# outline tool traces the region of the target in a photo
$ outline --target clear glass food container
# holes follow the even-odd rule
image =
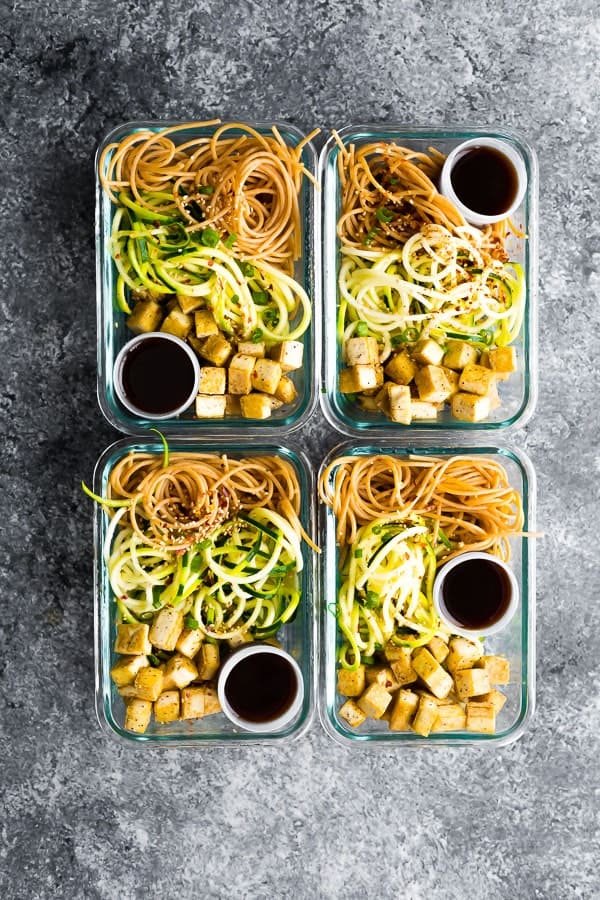
[[[117,616],[103,551],[110,519],[108,514],[96,503],[94,522],[95,672],[95,690],[97,718],[103,731],[124,743],[164,747],[203,746],[236,742],[243,744],[266,742],[278,744],[297,738],[308,729],[314,712],[315,626],[316,554],[302,542],[304,566],[301,577],[301,600],[294,618],[280,628],[277,637],[283,649],[292,655],[301,668],[305,690],[302,708],[293,722],[279,731],[254,733],[237,728],[221,713],[194,720],[181,720],[166,724],[158,723],[153,719],[145,734],[137,734],[124,729],[125,706],[110,676],[110,670],[118,656],[114,651]],[[275,444],[258,444],[250,449],[233,439],[216,443],[212,440],[198,444],[186,439],[170,439],[169,446],[171,453],[184,452],[226,454],[231,458],[249,458],[268,455],[282,457],[294,467],[301,487],[301,503],[300,518],[305,529],[312,537],[315,533],[315,482],[311,464],[299,449]],[[132,451],[162,455],[163,449],[159,442],[123,438],[109,446],[98,459],[94,472],[93,487],[96,494],[106,496],[110,472],[119,460]]]
[[[537,321],[536,302],[537,280],[537,208],[538,176],[535,152],[523,139],[507,130],[463,127],[447,128],[417,128],[392,124],[388,125],[348,125],[337,132],[343,145],[359,146],[374,142],[392,142],[424,153],[431,146],[445,155],[463,141],[480,136],[506,140],[523,159],[527,174],[527,187],[522,204],[511,219],[526,234],[526,238],[511,234],[506,242],[510,260],[523,267],[526,296],[524,317],[519,336],[514,343],[518,370],[498,386],[501,404],[486,420],[472,423],[453,418],[448,405],[433,420],[417,420],[408,425],[393,422],[381,412],[365,411],[355,400],[339,391],[339,373],[342,367],[342,349],[337,327],[339,305],[338,274],[340,262],[340,242],[337,235],[337,223],[341,208],[340,180],[338,171],[339,147],[333,136],[328,139],[320,154],[319,173],[323,197],[322,291],[324,324],[324,346],[321,403],[328,421],[346,435],[364,437],[376,434],[377,438],[401,435],[409,430],[485,433],[524,424],[533,412],[537,397]]]
[[[418,748],[454,745],[500,746],[514,741],[522,735],[533,715],[535,700],[535,539],[524,537],[511,538],[511,565],[518,581],[520,596],[519,607],[514,617],[504,630],[483,640],[486,654],[498,654],[506,657],[510,664],[510,683],[499,688],[508,698],[496,721],[496,733],[490,734],[461,731],[432,733],[426,738],[412,732],[391,731],[384,720],[367,719],[359,728],[352,728],[338,713],[346,698],[337,693],[337,651],[342,643],[335,615],[331,606],[336,600],[340,583],[338,571],[339,556],[335,535],[335,516],[329,508],[322,503],[319,508],[321,559],[321,599],[319,615],[320,665],[318,698],[320,718],[327,733],[338,743],[355,746],[407,747]],[[361,457],[383,453],[402,458],[412,453],[445,458],[456,454],[490,458],[501,463],[507,472],[510,484],[521,494],[524,513],[524,532],[533,532],[535,528],[536,502],[536,480],[532,463],[523,452],[510,447],[472,446],[430,446],[424,438],[418,438],[412,445],[399,446],[398,442],[383,441],[377,445],[356,446],[352,443],[341,444],[332,450],[321,465],[321,472],[338,457],[348,455]]]
[[[230,415],[225,418],[198,419],[193,416],[193,406],[179,416],[161,420],[161,429],[167,434],[185,437],[204,433],[229,434],[236,431],[257,436],[288,433],[298,428],[310,415],[316,403],[316,377],[320,364],[320,309],[318,292],[320,288],[320,217],[315,214],[315,185],[305,176],[299,197],[302,254],[295,266],[294,277],[307,293],[312,305],[312,322],[300,340],[304,343],[303,368],[291,373],[297,392],[295,400],[273,411],[270,418],[259,420]],[[133,335],[126,326],[127,315],[118,307],[116,296],[117,271],[110,252],[109,242],[115,207],[103,190],[99,176],[99,165],[102,152],[107,145],[120,141],[136,131],[149,130],[157,132],[184,123],[180,121],[136,121],[122,124],[110,132],[99,145],[96,156],[96,270],[97,292],[97,392],[100,409],[109,422],[122,433],[142,435],[150,420],[131,414],[118,402],[113,381],[113,366],[119,350]],[[265,123],[246,123],[260,134],[271,135],[274,125],[288,146],[296,147],[306,136],[294,126],[284,122]],[[191,127],[171,136],[176,144],[200,136],[211,136],[219,126]],[[316,153],[310,141],[303,146],[301,161],[309,173],[316,174]],[[226,134],[233,136],[242,132],[235,128]]]

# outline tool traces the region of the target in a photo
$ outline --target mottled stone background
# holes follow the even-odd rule
[[[597,419],[600,262],[599,22],[597,2],[440,2],[377,0],[293,2],[130,2],[0,2],[0,362],[1,480],[0,627],[0,892],[3,898],[408,898],[414,900],[598,897],[599,539]],[[213,116],[289,120],[306,129],[367,120],[425,124],[460,122],[514,127],[538,149],[540,166],[540,398],[536,416],[513,439],[532,456],[539,475],[539,525],[547,533],[538,550],[538,709],[532,727],[520,742],[499,751],[350,752],[333,744],[315,722],[307,737],[287,748],[162,752],[123,750],[102,735],[95,720],[93,698],[91,509],[78,487],[114,434],[103,421],[95,400],[95,328],[93,156],[97,142],[112,125],[134,118],[198,118]],[[317,414],[304,433],[315,462],[336,439]]]

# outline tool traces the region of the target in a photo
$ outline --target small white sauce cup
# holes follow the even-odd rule
[[[300,667],[294,658],[284,650],[268,644],[251,643],[236,650],[227,659],[221,668],[218,677],[217,688],[218,698],[224,713],[233,724],[242,729],[256,733],[271,733],[282,729],[293,722],[302,708],[304,697],[304,681]],[[277,656],[285,659],[292,669],[296,677],[296,693],[287,709],[278,717],[265,721],[258,722],[247,720],[239,716],[229,703],[226,694],[226,683],[231,673],[240,662],[255,654],[268,654]]]
[[[482,136],[462,142],[451,151],[444,162],[440,178],[440,192],[453,203],[468,223],[477,226],[482,226],[495,223],[511,216],[521,204],[526,191],[527,181],[527,175],[525,165],[521,156],[511,144],[506,141]],[[484,215],[471,210],[462,203],[457,196],[452,185],[451,176],[453,168],[459,157],[472,148],[493,148],[503,154],[514,167],[517,177],[517,188],[514,200],[510,207],[499,215]]]
[[[198,392],[200,380],[200,364],[192,348],[185,342],[174,335],[164,332],[148,332],[136,336],[127,342],[121,349],[116,357],[113,369],[113,383],[115,392],[121,404],[132,414],[150,420],[163,420],[172,418],[182,413],[190,406]],[[194,380],[193,387],[185,401],[180,405],[163,413],[152,413],[138,407],[129,400],[125,391],[123,383],[123,372],[126,359],[129,352],[142,343],[155,338],[169,341],[180,347],[188,357],[193,367],[194,373]]]
[[[475,551],[469,551],[452,558],[449,562],[443,564],[436,576],[433,587],[433,602],[435,610],[442,623],[455,634],[470,638],[484,637],[498,633],[508,625],[516,613],[519,603],[519,586],[515,575],[511,567],[501,559],[487,552]],[[456,621],[450,614],[444,602],[443,589],[445,580],[449,572],[468,561],[478,559],[494,564],[506,574],[509,587],[509,600],[506,610],[498,620],[486,628],[472,629],[466,628]]]

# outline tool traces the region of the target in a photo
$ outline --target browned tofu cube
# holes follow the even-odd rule
[[[208,367],[200,367],[200,378],[198,392],[199,394],[214,395],[218,395],[225,394],[227,377],[227,370],[223,367],[210,366]]]
[[[491,686],[497,684],[503,685],[508,684],[510,680],[510,665],[508,659],[502,656],[482,656],[480,660],[477,662],[477,666],[486,670],[488,674]]]
[[[229,367],[228,378],[228,385],[229,393],[236,395],[248,395],[252,389],[252,373],[254,368],[258,361],[255,357],[236,354],[232,359]]]
[[[207,337],[219,335],[219,329],[211,310],[207,309],[200,309],[194,315],[195,335],[198,339],[209,338]]]
[[[366,666],[365,673],[367,684],[377,683],[391,693],[399,688],[399,684],[395,677],[392,668],[380,665]]]
[[[418,362],[424,365],[439,365],[443,359],[444,353],[443,349],[437,342],[430,338],[425,338],[418,341],[412,352],[413,358]]]
[[[425,365],[418,369],[415,375],[415,381],[419,394],[419,399],[431,403],[436,403],[443,402],[451,396],[452,390],[449,380],[443,367],[432,365]]]
[[[183,629],[183,612],[181,609],[172,607],[162,607],[154,618],[150,629],[149,636],[150,641],[154,647],[170,652],[174,650],[178,639]]]
[[[455,371],[448,367],[442,366],[442,370],[444,373],[450,389],[450,397],[459,391],[459,373]]]
[[[479,641],[473,642],[465,638],[458,636],[450,637],[449,644],[449,653],[445,662],[446,667],[452,674],[458,670],[472,667],[476,661],[480,659],[482,655],[482,646]]]
[[[163,685],[164,689],[181,689],[188,686],[194,680],[198,677],[198,669],[194,662],[188,657],[176,652],[164,665],[164,681]]]
[[[339,669],[337,675],[337,689],[340,694],[349,697],[356,697],[361,695],[365,688],[366,679],[365,674],[365,665],[360,665],[354,672],[343,668]]]
[[[408,385],[414,378],[418,367],[406,351],[403,351],[394,355],[387,363],[384,370],[386,375],[394,382],[400,385]]]
[[[225,339],[221,333],[216,334],[212,334],[204,340],[201,350],[201,355],[215,366],[224,366],[228,359],[233,349],[231,343]]]
[[[424,737],[428,736],[434,726],[438,716],[438,709],[437,704],[434,700],[424,696],[419,697],[419,703],[416,714],[411,725],[412,730],[416,733]]]
[[[469,364],[462,370],[459,380],[459,390],[482,396],[487,395],[491,385],[495,381],[495,376],[492,370],[477,364]]]
[[[419,703],[419,696],[415,693],[409,690],[400,689],[395,696],[391,710],[391,714],[389,722],[390,729],[394,731],[407,731],[410,727],[416,713]]]
[[[494,708],[496,717],[506,703],[507,697],[501,692],[493,688],[491,691],[476,698],[476,701],[482,703],[490,703]]]
[[[439,636],[433,636],[426,646],[438,663],[443,663],[449,653],[449,648],[445,641],[443,641]]]
[[[417,680],[417,674],[414,669],[412,663],[412,652],[410,647],[402,647],[398,649],[402,652],[391,664],[391,668],[397,683],[401,685],[413,683]]]
[[[185,340],[192,329],[193,323],[192,317],[183,312],[178,308],[174,308],[168,314],[163,321],[161,326],[160,331],[171,334]]]
[[[427,686],[435,697],[439,699],[445,698],[449,693],[453,686],[452,678],[439,664],[426,647],[420,647],[413,652],[412,659],[412,664],[416,673]]]
[[[276,361],[268,359],[256,359],[256,362],[251,372],[252,389],[269,394],[274,394],[280,382],[282,374],[281,365]]]
[[[156,722],[166,723],[178,720],[180,711],[180,695],[178,690],[170,690],[162,693],[154,703],[154,714]]]
[[[489,349],[489,364],[491,368],[496,374],[497,377],[501,376],[502,380],[517,370],[517,365],[515,348],[511,346]]]
[[[479,701],[469,701],[466,706],[466,727],[468,731],[475,732],[493,734],[495,733],[495,710],[493,704]]]
[[[445,367],[456,370],[463,370],[467,365],[476,363],[478,359],[478,351],[470,342],[457,340],[449,340],[447,344],[447,348],[443,358],[443,363]]]
[[[351,367],[357,387],[355,388],[358,392],[371,389],[377,387],[377,372],[374,365],[357,365],[352,367]]]
[[[474,422],[483,421],[489,416],[490,410],[490,400],[488,396],[479,396],[475,394],[459,391],[452,396],[451,401],[451,409],[453,417],[463,421]]]
[[[242,417],[250,419],[265,419],[270,417],[272,412],[272,398],[265,394],[255,393],[241,396],[240,402]]]
[[[348,699],[342,706],[339,711],[339,715],[348,722],[349,725],[354,728],[359,727],[366,720],[367,716],[353,699]]]
[[[455,731],[464,729],[466,725],[466,715],[465,711],[461,705],[456,703],[439,703],[437,707],[438,716],[431,731],[440,732]]]
[[[151,720],[152,714],[152,702],[143,699],[133,698],[127,702],[124,726],[126,730],[141,734],[146,731]]]
[[[204,715],[206,716],[216,714],[222,711],[218,696],[217,690],[213,684],[206,684],[201,687],[204,693]]]
[[[133,683],[138,672],[143,668],[148,666],[148,658],[144,655],[137,655],[133,656],[123,656],[118,659],[112,667],[110,671],[111,678],[118,687],[122,687]]]
[[[195,399],[195,412],[196,418],[202,419],[213,418],[224,418],[227,407],[227,402],[224,395],[214,394],[198,394]]]
[[[180,718],[184,720],[195,718],[202,718],[205,714],[205,694],[202,686],[196,687],[187,687],[182,690],[180,695],[181,699],[180,714]]]
[[[139,334],[158,331],[164,316],[164,311],[161,305],[154,300],[149,299],[137,302],[132,312],[128,317],[126,321],[128,328],[135,334]]]
[[[284,341],[274,347],[270,354],[272,359],[279,362],[283,374],[302,368],[303,360],[303,346],[302,342],[290,340],[291,341]]]
[[[181,654],[191,659],[197,654],[204,639],[204,633],[198,628],[192,629],[184,628],[179,637],[176,644],[176,650]]]
[[[220,655],[218,644],[204,643],[201,648],[196,661],[198,668],[198,676],[199,680],[206,681],[211,680],[216,674],[219,668],[220,662]]]
[[[240,397],[236,395],[226,394],[225,397],[225,412],[226,416],[241,416],[241,406]]]
[[[266,344],[262,341],[257,342],[251,341],[238,342],[237,352],[242,355],[252,356],[256,358],[264,358],[266,354]]]
[[[379,719],[383,715],[392,699],[392,695],[387,690],[377,683],[372,683],[365,691],[358,700],[357,703],[361,710],[368,716],[375,719]]]
[[[205,304],[205,298],[201,296],[197,296],[189,294],[177,294],[177,303],[182,312],[189,315]]]
[[[152,652],[152,647],[149,637],[149,624],[119,624],[117,627],[117,635],[114,647],[115,652],[119,654],[134,655],[146,655]]]
[[[376,338],[372,337],[351,337],[344,344],[345,358],[348,366],[361,365],[377,365],[379,362],[379,350]]]
[[[438,410],[436,405],[427,401],[422,400],[412,399],[410,404],[411,416],[411,420],[432,420],[437,418]]]
[[[404,385],[387,383],[387,402],[390,418],[396,422],[407,425],[411,424],[412,418],[412,404],[410,390],[408,386]]]
[[[163,672],[158,668],[148,666],[139,670],[135,677],[134,685],[137,696],[141,699],[150,701],[154,701],[160,696],[163,686]]]
[[[465,699],[487,693],[490,689],[490,682],[488,673],[485,669],[473,668],[468,669],[460,669],[454,673],[454,679],[457,693],[460,699],[465,700]]]
[[[282,376],[276,389],[274,396],[283,403],[291,403],[297,398],[297,392],[293,381],[287,376]]]

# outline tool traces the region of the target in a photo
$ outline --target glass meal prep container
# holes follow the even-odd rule
[[[537,341],[536,318],[537,244],[537,162],[534,152],[525,141],[508,131],[471,128],[413,128],[393,124],[387,125],[350,125],[339,130],[338,135],[344,147],[353,145],[357,148],[375,142],[391,142],[416,151],[425,152],[431,146],[445,155],[464,141],[478,137],[496,138],[509,143],[522,159],[527,173],[527,185],[523,201],[510,219],[527,237],[509,234],[506,245],[510,260],[521,267],[525,293],[524,316],[518,337],[512,343],[516,353],[516,371],[498,385],[501,403],[484,421],[470,422],[454,418],[447,402],[434,419],[414,419],[409,426],[394,422],[382,412],[363,409],[353,396],[339,391],[339,375],[343,368],[341,330],[338,320],[340,309],[340,292],[338,284],[341,257],[337,226],[341,208],[341,193],[338,167],[340,150],[334,137],[330,137],[320,153],[319,175],[323,198],[323,232],[322,286],[324,326],[324,349],[321,403],[328,421],[346,435],[365,437],[367,432],[378,437],[399,436],[407,429],[484,433],[524,424],[533,412],[537,394]],[[404,345],[400,344],[393,349],[400,351]]]
[[[190,436],[201,433],[228,434],[237,430],[248,434],[261,435],[290,432],[299,427],[309,416],[316,402],[316,373],[319,369],[320,349],[320,313],[318,305],[320,219],[315,214],[315,187],[308,178],[304,176],[298,200],[301,226],[301,257],[296,261],[293,276],[307,294],[312,306],[312,321],[300,339],[304,346],[302,367],[290,373],[297,395],[295,399],[273,410],[271,416],[265,419],[244,418],[240,415],[228,415],[224,418],[194,418],[193,404],[181,415],[161,420],[160,429],[170,435]],[[117,272],[110,250],[111,227],[116,208],[101,186],[99,167],[104,148],[139,131],[159,131],[186,123],[178,121],[136,121],[120,125],[108,134],[100,144],[96,156],[96,269],[97,291],[97,391],[100,408],[109,422],[121,432],[142,435],[150,420],[126,410],[117,398],[113,375],[113,367],[119,351],[134,335],[126,326],[127,313],[120,308],[117,296]],[[272,126],[276,127],[287,146],[296,147],[305,137],[298,129],[288,123],[274,122],[270,123],[244,123],[262,135],[272,136]],[[182,130],[170,136],[176,144],[200,136],[210,136],[221,126],[213,125]],[[316,154],[310,141],[302,149],[301,160],[306,170],[314,175],[316,171]],[[240,128],[232,128],[225,137],[240,135]],[[296,325],[302,316],[299,308],[292,324]]]
[[[356,729],[338,714],[341,706],[348,698],[337,692],[338,653],[343,642],[332,605],[337,599],[340,586],[339,555],[335,533],[335,516],[330,508],[321,503],[319,508],[321,559],[321,601],[319,614],[320,664],[318,701],[320,718],[327,733],[338,743],[355,746],[408,747],[431,747],[453,745],[501,746],[516,740],[522,735],[533,715],[535,702],[535,538],[517,537],[511,539],[511,565],[519,586],[520,600],[516,614],[505,629],[483,640],[484,654],[505,656],[510,664],[510,682],[498,688],[508,699],[496,719],[495,734],[477,733],[464,730],[449,732],[431,732],[426,738],[411,731],[391,731],[386,721],[369,718]],[[498,461],[506,470],[510,484],[521,495],[524,515],[523,532],[534,532],[536,508],[536,481],[532,463],[524,453],[513,448],[482,446],[430,446],[423,437],[410,446],[399,446],[397,442],[384,441],[377,445],[342,444],[332,450],[322,464],[321,473],[337,458],[348,455],[357,457],[386,454],[399,458],[411,455],[447,458],[456,455],[476,456]]]
[[[103,731],[124,743],[163,747],[202,746],[238,742],[242,744],[266,741],[276,743],[287,742],[303,734],[310,725],[314,709],[314,653],[316,566],[316,554],[302,541],[303,565],[301,576],[301,598],[294,616],[278,629],[277,640],[299,665],[304,680],[304,696],[301,709],[292,722],[278,731],[253,732],[236,728],[222,712],[201,718],[159,723],[153,718],[145,733],[139,734],[125,729],[125,705],[110,675],[111,668],[120,656],[114,649],[117,632],[117,609],[110,585],[104,550],[110,518],[105,510],[95,503],[94,532],[95,655],[95,689],[97,718]],[[315,530],[315,488],[312,467],[300,450],[273,444],[258,444],[250,448],[233,440],[198,444],[186,439],[170,439],[169,444],[170,454],[185,452],[225,454],[230,458],[250,458],[264,456],[278,456],[290,463],[295,470],[301,489],[300,519],[305,530],[314,538]],[[110,472],[121,459],[131,452],[162,455],[164,449],[160,443],[132,438],[123,438],[109,446],[98,459],[94,472],[93,489],[97,495],[106,496]]]

